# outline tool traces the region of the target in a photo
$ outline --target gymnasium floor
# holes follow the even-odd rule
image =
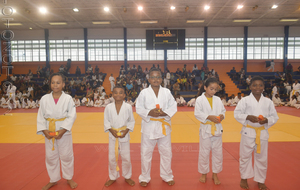
[[[218,175],[222,185],[216,186],[211,179],[211,173],[208,174],[208,181],[204,184],[199,182],[200,175],[197,171],[199,134],[198,134],[200,122],[194,118],[193,108],[181,107],[172,120],[172,142],[173,156],[172,163],[175,185],[170,187],[160,179],[159,172],[159,155],[156,148],[153,157],[151,175],[152,179],[147,188],[140,187],[137,180],[141,170],[140,162],[141,118],[134,112],[136,123],[134,131],[131,135],[131,158],[133,169],[132,179],[136,181],[136,185],[132,188],[124,182],[124,178],[120,178],[109,188],[104,187],[104,183],[108,180],[108,134],[103,132],[103,108],[91,108],[79,107],[77,111],[77,118],[73,127],[73,136],[75,163],[75,174],[73,179],[78,183],[78,189],[85,190],[106,189],[156,189],[189,190],[198,189],[239,190],[240,177],[239,172],[239,146],[241,125],[233,117],[233,108],[227,108],[226,117],[222,124],[224,129],[223,140],[223,171]],[[44,137],[36,134],[36,123],[37,109],[29,110],[22,109],[13,111],[8,115],[4,116],[5,110],[0,108],[0,190],[34,190],[41,189],[49,180],[45,165]],[[272,190],[294,190],[299,189],[300,165],[300,111],[294,108],[281,107],[277,109],[280,120],[269,130],[270,135],[269,142],[269,159],[266,185]],[[52,190],[62,190],[71,189],[63,178]],[[249,182],[249,189],[258,190],[257,184],[251,178]]]

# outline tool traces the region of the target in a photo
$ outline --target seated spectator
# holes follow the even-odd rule
[[[237,105],[235,101],[235,96],[233,93],[227,103],[227,106],[236,106]]]
[[[24,82],[25,82],[29,83],[31,80],[28,74],[24,77]]]
[[[31,70],[29,68],[29,71],[27,75],[28,75],[31,80],[33,78],[33,74]]]
[[[175,73],[175,74],[178,78],[182,76],[182,73],[178,67],[177,70]]]
[[[224,94],[222,94],[221,97],[220,97],[222,102],[224,106],[228,106],[228,103],[226,101],[226,95]]]
[[[186,102],[182,96],[180,96],[179,92],[176,97],[177,106],[181,107],[187,104],[186,103]]]
[[[178,93],[181,89],[179,84],[177,80],[173,86],[173,93],[175,97],[176,97]]]
[[[242,98],[240,91],[237,96],[236,96],[234,100],[237,105],[239,102]]]
[[[187,104],[187,107],[195,107],[195,104],[197,96],[196,96],[190,100]]]
[[[95,75],[98,75],[99,73],[99,69],[98,65],[96,65],[95,70]]]
[[[120,73],[120,75],[125,73],[126,69],[125,71],[124,65],[121,65],[119,75]]]
[[[274,104],[274,106],[283,106],[285,103],[282,102],[278,94],[276,94],[272,99],[272,100]]]
[[[90,74],[88,75],[93,74],[93,69],[91,65],[88,65],[88,67],[86,71],[86,74]]]
[[[75,76],[77,77],[81,75],[81,71],[78,65],[75,72]]]
[[[195,63],[192,70],[192,74],[195,74],[193,75],[198,76],[199,75],[199,71],[197,66]]]
[[[134,102],[132,102],[132,98],[129,96],[128,95],[126,103],[131,104],[129,105],[134,106]]]

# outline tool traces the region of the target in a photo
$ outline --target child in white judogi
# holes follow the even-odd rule
[[[94,107],[102,107],[100,106],[104,103],[103,102],[98,95],[97,99],[94,104]]]
[[[106,187],[110,186],[113,183],[120,177],[119,171],[118,160],[118,152],[115,150],[119,150],[122,161],[122,175],[125,179],[125,181],[132,186],[136,183],[131,179],[132,173],[132,168],[130,158],[130,144],[129,142],[130,138],[128,132],[133,132],[135,121],[133,114],[132,107],[124,101],[125,95],[124,87],[117,86],[113,90],[113,97],[115,100],[115,102],[109,104],[105,107],[104,116],[104,131],[109,132],[109,180],[105,184]]]
[[[7,103],[6,102],[6,100],[4,96],[0,95],[0,107],[4,108],[3,107],[3,104]]]
[[[237,93],[239,94],[236,96],[234,100],[235,104],[239,104],[238,103],[242,98],[241,93]]]
[[[88,103],[87,101],[86,107],[94,107],[94,101],[89,98]]]
[[[7,89],[7,95],[9,99],[11,99],[15,100],[16,86],[15,86],[12,84],[10,84]]]
[[[196,100],[197,96],[196,96],[190,100],[187,104],[188,107],[195,107]]]
[[[172,151],[171,144],[171,118],[177,111],[177,106],[176,102],[169,89],[164,88],[160,85],[162,82],[162,78],[161,71],[155,68],[150,70],[149,80],[148,80],[150,84],[148,88],[142,90],[139,95],[137,99],[136,108],[136,113],[140,115],[142,118],[141,130],[142,134],[141,141],[141,167],[142,173],[139,177],[139,181],[140,185],[144,187],[148,185],[148,184],[151,179],[150,175],[151,169],[151,161],[154,148],[158,143],[158,148],[160,155],[160,176],[163,181],[167,182],[170,186],[175,184],[173,177],[171,166]]]
[[[29,109],[33,109],[36,108],[36,104],[35,101],[33,101],[32,97],[29,102],[28,100],[28,107]]]
[[[221,97],[220,97],[223,105],[226,106],[229,104],[226,102],[226,95],[221,95]]]
[[[76,110],[75,105],[70,95],[64,93],[62,90],[65,84],[64,76],[60,73],[55,73],[50,76],[50,81],[52,92],[43,96],[40,101],[40,107],[38,111],[37,122],[37,134],[43,134],[45,137],[46,167],[50,178],[50,182],[42,189],[48,189],[57,184],[57,182],[61,179],[60,170],[60,165],[62,169],[63,178],[66,179],[72,190],[77,187],[77,183],[72,180],[74,173],[74,160],[72,139],[71,130],[74,122],[76,118]]]
[[[112,98],[112,94],[109,94],[109,98],[110,102],[111,103],[115,101],[113,97]]]
[[[292,86],[292,90],[290,94],[290,100],[292,96],[295,95],[296,92],[300,92],[300,84],[297,79],[296,79]]]
[[[274,82],[274,87],[272,89],[272,98],[275,97],[276,94],[278,94],[278,89],[276,84]]]
[[[81,101],[82,105],[85,106],[86,106],[89,100],[90,99],[86,96],[87,97],[83,97]]]
[[[179,93],[178,93],[176,98],[177,106],[182,106],[186,105],[186,102],[182,96],[181,97]]]
[[[16,97],[15,99],[16,107],[19,109],[23,107],[21,105],[18,97]]]
[[[103,105],[102,103],[101,107],[106,107],[107,105],[111,103],[109,97],[108,99],[108,95],[105,95],[105,99],[103,101]]]
[[[263,96],[262,93],[264,89],[264,81],[262,77],[257,76],[252,78],[251,83],[249,87],[251,91],[250,95],[242,99],[237,106],[234,111],[234,116],[237,121],[243,125],[241,133],[240,152],[240,160],[239,158],[241,179],[240,186],[245,189],[249,189],[247,179],[254,177],[254,181],[258,182],[259,189],[267,190],[265,182],[267,172],[268,158],[268,137],[269,139],[268,129],[276,123],[278,119],[277,113],[273,103],[270,99]],[[254,150],[254,172],[252,166],[252,153]]]
[[[274,104],[274,106],[281,106],[285,104],[286,103],[282,102],[278,94],[276,94],[275,97],[272,98],[272,100]]]
[[[233,93],[232,95],[228,101],[227,104],[227,106],[232,106],[233,107],[237,105],[235,101],[235,97]]]
[[[24,98],[22,102],[22,108],[25,109],[29,109],[29,105],[28,100],[27,98]]]
[[[113,74],[111,74],[111,77],[110,75],[109,79],[111,86],[111,90],[112,92],[115,85],[115,77],[114,79]]]
[[[218,82],[216,78],[210,78],[205,81],[200,92],[206,91],[196,99],[195,111],[194,113],[196,118],[201,122],[199,136],[200,136],[199,147],[198,172],[202,174],[201,178],[199,180],[200,182],[205,183],[207,178],[207,174],[209,171],[209,163],[210,151],[212,151],[212,173],[213,171],[212,179],[216,185],[220,184],[217,174],[222,171],[223,158],[222,149],[222,136],[223,130],[221,122],[225,117],[226,110],[220,98],[214,95],[218,89]]]
[[[75,105],[75,107],[79,107],[81,104],[80,105],[80,100],[76,95],[75,100],[73,100]]]
[[[14,109],[18,108],[17,107],[15,101],[13,99],[9,99],[7,103],[8,107],[7,108],[11,110]]]
[[[129,95],[127,98],[126,104],[127,103],[132,106],[134,105],[134,102],[132,102],[132,99]]]

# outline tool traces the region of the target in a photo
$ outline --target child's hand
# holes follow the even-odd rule
[[[160,115],[160,109],[155,108],[151,110],[148,114],[150,116],[155,117],[159,117]]]
[[[268,119],[264,117],[262,121],[261,119],[259,122],[259,124],[264,125],[262,124],[268,123]]]
[[[160,116],[167,116],[167,114],[160,109],[159,108],[160,112],[159,110]]]
[[[220,123],[223,119],[224,121],[224,115],[222,114],[219,115],[220,119]]]
[[[120,131],[122,135],[118,137],[120,138],[124,138],[129,131],[129,129],[124,130]]]
[[[257,119],[259,118],[253,115],[248,115],[246,119],[247,120],[251,121],[253,123],[258,123],[259,120]]]
[[[50,140],[51,139],[54,137],[55,136],[53,136],[49,134],[51,132],[48,130],[44,130],[41,132],[43,132],[46,138]]]
[[[65,132],[67,132],[67,130],[66,129],[62,129],[57,131],[58,133],[59,134],[53,137],[56,139],[61,139]]]
[[[206,118],[209,120],[215,123],[220,123],[218,118],[216,117],[218,116],[210,115]]]
[[[117,136],[117,131],[113,129],[109,129],[109,130],[111,133],[115,138],[119,138],[118,134]]]

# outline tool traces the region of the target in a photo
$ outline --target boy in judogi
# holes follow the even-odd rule
[[[257,76],[252,78],[250,85],[251,94],[241,100],[237,106],[234,111],[234,116],[237,121],[243,125],[241,133],[240,152],[240,159],[239,159],[241,179],[240,186],[245,189],[249,189],[247,179],[254,177],[254,181],[258,182],[258,188],[264,190],[268,189],[265,184],[266,176],[267,172],[268,152],[268,140],[269,136],[268,129],[276,123],[278,119],[277,113],[273,103],[270,99],[263,96],[262,93],[264,89],[264,82],[263,78]],[[252,153],[254,150],[254,172],[252,166]]]
[[[136,111],[142,118],[141,130],[142,134],[141,141],[141,167],[142,173],[139,177],[139,181],[140,185],[144,187],[147,186],[151,179],[150,175],[151,169],[151,161],[154,148],[158,143],[158,148],[160,155],[160,178],[171,186],[175,184],[173,178],[174,178],[171,167],[172,152],[171,143],[171,119],[177,111],[177,104],[169,89],[161,87],[162,79],[162,75],[160,69],[152,68],[149,73],[149,78],[148,80],[150,84],[148,88],[142,90],[139,95],[137,99],[136,107]]]
[[[122,159],[122,175],[125,179],[125,181],[132,186],[136,183],[131,179],[132,173],[132,168],[130,158],[130,144],[129,142],[130,138],[128,132],[133,132],[135,121],[132,110],[132,106],[124,102],[125,96],[125,91],[123,87],[119,86],[115,86],[113,90],[113,98],[116,100],[105,107],[104,116],[104,131],[109,133],[109,180],[105,184],[106,188],[111,185],[120,177],[119,171],[118,160],[118,156],[119,152]]]

